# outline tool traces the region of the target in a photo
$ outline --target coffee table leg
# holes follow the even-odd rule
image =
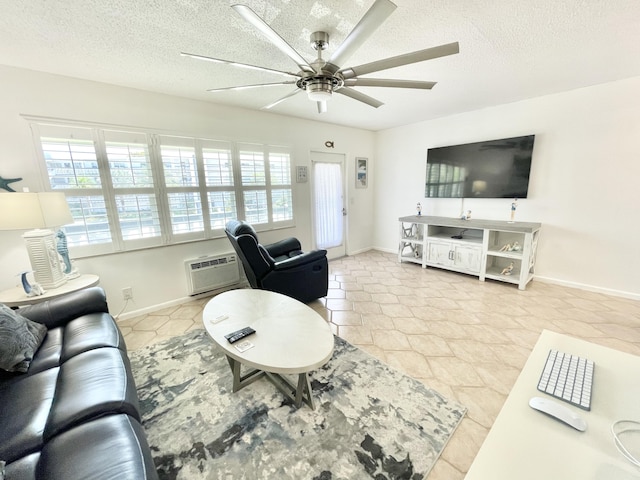
[[[310,382],[307,373],[302,373],[298,375],[298,381],[296,386],[290,379],[283,375],[270,372],[265,372],[269,380],[285,395],[292,401],[298,409],[304,401],[310,408],[315,409]]]
[[[266,375],[278,389],[292,400],[297,408],[301,407],[303,400],[310,408],[315,409],[310,381],[307,373],[299,373],[297,386],[294,386],[290,380],[283,376],[278,374],[253,369],[243,376],[241,374],[241,363],[227,355],[227,360],[230,366],[233,376],[233,392],[236,392],[259,378],[263,375]],[[294,393],[286,387],[295,388]]]
[[[307,373],[300,373],[298,379],[298,383],[296,391],[295,402],[296,407],[300,407],[303,400],[311,407],[309,408],[315,409],[310,382]],[[304,397],[306,392],[306,398]]]
[[[265,374],[265,372],[255,369],[250,370],[248,373],[243,376],[241,374],[241,363],[238,361],[228,356],[227,355],[227,359],[231,369],[233,376],[233,392],[237,392],[237,391],[253,382]]]

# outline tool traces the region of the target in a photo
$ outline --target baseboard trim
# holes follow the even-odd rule
[[[356,255],[362,253],[364,253],[371,250],[376,250],[376,249],[371,247],[367,247],[367,248],[360,249],[358,250],[350,251],[345,255],[349,256]]]
[[[640,300],[640,294],[590,285],[543,276],[538,275],[534,275],[534,281],[562,286],[608,295],[635,300]],[[377,247],[371,249],[387,253],[397,254],[397,250]]]
[[[125,320],[139,316],[152,313],[163,309],[196,301],[202,298],[210,297],[227,290],[238,288],[244,288],[248,287],[247,281],[216,291],[203,293],[198,295],[182,297],[165,302],[125,313],[118,316],[118,320]],[[601,287],[542,276],[534,275],[534,280],[540,282],[588,291],[608,295],[640,301],[640,294]],[[372,250],[379,251],[384,253],[397,254],[397,250],[378,247],[371,247],[348,253],[348,256],[354,255]]]
[[[248,283],[243,282],[223,288],[195,295],[177,298],[169,301],[121,314],[115,318],[119,321],[137,317],[175,306],[181,305],[193,302],[203,298],[213,297],[218,294],[229,290],[248,287]]]
[[[568,287],[592,292],[635,300],[640,300],[640,294],[634,294],[636,293],[612,289],[574,282],[536,275],[534,275],[534,280],[545,283]]]

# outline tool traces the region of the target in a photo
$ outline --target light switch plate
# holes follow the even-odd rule
[[[297,175],[296,179],[297,183],[303,183],[307,182],[308,176],[308,171],[307,166],[297,166],[296,169],[296,173]]]

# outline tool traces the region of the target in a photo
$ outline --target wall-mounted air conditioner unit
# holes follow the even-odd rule
[[[240,278],[238,261],[235,253],[230,253],[217,256],[201,257],[185,261],[185,268],[188,282],[189,294],[192,295],[214,290],[238,283]]]

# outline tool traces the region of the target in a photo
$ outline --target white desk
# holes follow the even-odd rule
[[[49,289],[42,295],[38,296],[28,297],[22,287],[16,287],[0,292],[0,302],[10,307],[17,307],[39,303],[85,288],[97,285],[99,282],[99,276],[90,274],[84,274],[76,278],[69,280],[64,284],[54,289]]]
[[[640,421],[640,357],[618,351],[545,330],[541,335],[494,424],[466,476],[465,480],[556,480],[578,479],[583,480],[625,480],[640,479],[640,470],[625,459],[616,449],[610,428],[614,421],[624,419]],[[595,362],[594,380],[591,411],[584,411],[565,402],[560,402],[582,416],[588,425],[586,432],[580,432],[528,406],[529,399],[534,396],[553,398],[538,391],[536,386],[550,348],[589,358]]]
[[[223,349],[232,370],[234,392],[265,375],[300,408],[302,400],[314,409],[314,403],[308,373],[326,363],[333,356],[334,338],[328,323],[316,312],[306,305],[290,297],[274,292],[255,289],[239,289],[225,292],[213,297],[206,305],[203,312],[203,323],[210,337]],[[257,332],[245,338],[255,346],[241,353],[223,336],[248,326],[254,328]],[[289,381],[283,374],[298,375],[297,386]],[[241,364],[254,369],[242,376],[240,372]]]

